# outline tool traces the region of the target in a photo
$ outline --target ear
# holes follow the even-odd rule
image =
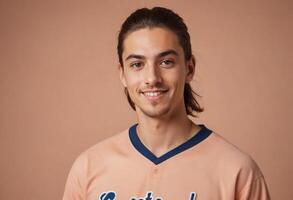
[[[120,80],[124,87],[127,87],[126,82],[126,81],[124,73],[124,69],[122,65],[120,64],[118,64],[119,72],[119,74]]]
[[[194,56],[192,55],[190,59],[187,61],[186,66],[187,69],[186,80],[185,82],[188,83],[191,81],[192,81],[193,77],[194,77],[195,69],[196,62]]]

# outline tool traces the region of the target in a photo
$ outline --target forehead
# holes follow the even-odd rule
[[[180,45],[177,35],[173,32],[166,28],[160,28],[157,27],[153,28],[145,28],[134,31],[128,34],[124,41],[124,49],[122,57],[124,58],[128,56],[126,55],[133,54],[138,54],[146,56],[154,56],[160,53],[161,52],[168,50],[174,50],[178,52],[179,54],[183,54],[183,50],[181,46]]]

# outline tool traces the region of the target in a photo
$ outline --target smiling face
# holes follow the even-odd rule
[[[123,67],[120,65],[120,77],[123,84],[127,89],[130,96],[135,105],[136,111],[141,114],[151,117],[159,118],[168,115],[180,112],[185,112],[184,97],[183,95],[185,83],[191,82],[194,72],[194,63],[192,58],[190,61],[185,61],[183,50],[179,43],[177,36],[170,30],[163,28],[145,28],[134,31],[128,34],[123,43],[124,49],[122,56],[123,60]]]

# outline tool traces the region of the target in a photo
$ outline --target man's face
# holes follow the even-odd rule
[[[184,57],[184,53],[176,35],[170,30],[163,28],[144,28],[130,33],[124,40],[124,50],[122,55],[123,61],[123,67],[120,67],[120,77],[123,84],[128,90],[130,96],[136,107],[136,111],[148,116],[159,118],[169,114],[175,114],[185,109],[183,93],[184,93],[184,85],[192,80],[194,69],[194,63],[192,58],[190,61],[185,61]]]

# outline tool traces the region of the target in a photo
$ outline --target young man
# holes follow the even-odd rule
[[[152,9],[143,8],[136,11],[129,16],[123,24],[118,39],[118,53],[120,65],[120,77],[131,107],[136,111],[138,123],[126,130],[94,146],[80,155],[73,165],[67,181],[63,200],[176,200],[270,200],[264,177],[255,162],[247,155],[225,140],[218,134],[213,132],[203,125],[196,125],[187,116],[202,111],[189,84],[193,77],[195,68],[195,60],[192,54],[189,34],[186,26],[181,18],[172,11],[164,8],[156,7]]]

